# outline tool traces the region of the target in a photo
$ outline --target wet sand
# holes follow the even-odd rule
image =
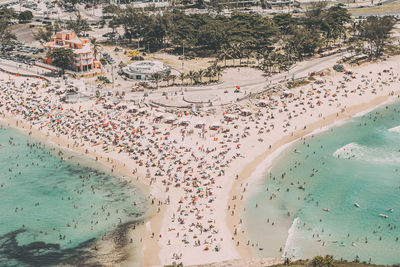
[[[201,264],[239,258],[251,258],[250,241],[246,235],[246,229],[241,228],[240,217],[246,195],[247,181],[259,164],[280,147],[325,126],[347,118],[383,103],[389,99],[389,94],[394,91],[399,92],[396,86],[399,82],[397,72],[392,75],[397,77],[390,83],[385,83],[375,91],[373,86],[361,93],[362,88],[354,89],[366,79],[379,79],[381,71],[397,65],[395,57],[380,66],[372,64],[356,68],[356,78],[350,78],[343,74],[336,74],[322,78],[333,93],[335,85],[344,85],[335,89],[342,92],[335,97],[330,93],[317,98],[318,94],[311,86],[322,87],[313,83],[292,90],[294,96],[281,98],[281,94],[264,97],[278,107],[271,109],[260,108],[249,102],[240,103],[241,109],[248,108],[251,115],[247,116],[238,115],[233,106],[229,111],[237,117],[233,122],[226,122],[224,116],[227,108],[223,107],[214,116],[191,117],[191,124],[206,119],[207,127],[216,121],[222,122],[221,128],[226,128],[228,132],[207,130],[202,133],[182,136],[177,125],[160,124],[167,131],[172,131],[170,139],[181,140],[181,144],[176,141],[174,148],[178,156],[182,156],[180,163],[173,163],[175,168],[180,165],[189,166],[194,174],[187,179],[187,183],[180,187],[176,186],[176,181],[167,182],[161,178],[148,179],[145,165],[132,175],[136,163],[126,154],[113,151],[105,153],[99,146],[94,147],[83,141],[78,145],[65,134],[59,136],[45,128],[39,129],[19,120],[17,128],[23,128],[25,132],[32,131],[32,135],[44,138],[60,147],[71,149],[97,160],[130,182],[140,182],[148,188],[149,200],[153,202],[150,218],[142,227],[144,266],[169,264],[174,261],[186,264]],[[207,167],[209,177],[205,176],[202,187],[208,187],[203,197],[195,201],[193,191],[198,189],[195,182],[199,171],[195,167],[201,160]],[[10,113],[4,117],[12,126],[16,126],[17,121]],[[148,135],[159,146],[163,145],[159,134]],[[154,114],[142,118],[150,124],[154,120]],[[214,166],[217,161],[227,161],[224,167]],[[156,167],[149,166],[150,173],[155,173]],[[236,136],[229,136],[229,132],[236,134],[238,142],[233,142]],[[176,219],[177,214],[183,215],[184,220]],[[184,234],[187,244],[181,241]],[[155,110],[146,107],[149,113]],[[191,149],[200,146],[199,151]],[[342,77],[348,81],[342,83]],[[318,99],[322,99],[323,103],[318,103]],[[239,127],[244,127],[239,131],[235,130]],[[304,102],[301,110],[300,102]],[[368,74],[372,69],[374,74]],[[189,133],[190,128],[183,133]],[[196,231],[196,238],[192,231]],[[189,162],[186,157],[191,157]]]

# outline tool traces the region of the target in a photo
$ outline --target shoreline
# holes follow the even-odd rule
[[[233,222],[238,222],[244,218],[240,218],[248,200],[254,193],[249,190],[244,195],[243,201],[236,201],[232,200],[234,196],[238,196],[242,193],[239,189],[244,182],[248,183],[250,188],[254,182],[263,178],[268,171],[273,165],[279,155],[302,138],[324,132],[340,124],[345,123],[349,120],[356,117],[362,116],[382,106],[391,104],[399,100],[400,89],[392,96],[378,96],[370,102],[357,104],[347,108],[346,111],[340,113],[340,115],[330,114],[318,121],[307,125],[307,129],[294,132],[293,135],[288,135],[283,137],[274,143],[270,149],[255,157],[255,159],[244,167],[242,171],[239,175],[239,179],[235,180],[229,194],[229,206],[235,205],[241,212],[231,216],[227,211],[227,221],[233,235],[236,224]],[[243,248],[239,248],[239,252],[242,258],[256,258],[250,246]],[[248,235],[239,230],[235,240],[243,244],[248,240]],[[236,227],[238,230],[243,228]],[[283,262],[284,258],[279,259]]]
[[[132,264],[138,264],[137,266],[143,265],[144,258],[143,257],[138,260],[131,258],[143,253],[145,245],[142,241],[145,229],[143,224],[151,218],[153,211],[153,207],[147,203],[148,207],[142,217],[136,219],[125,223],[105,233],[104,240],[99,237],[92,243],[91,247],[97,247],[97,251],[90,247],[84,248],[94,254],[93,259],[100,257],[102,261],[112,265],[116,263],[120,264],[122,258],[127,266],[132,266]],[[122,168],[115,168],[116,171],[111,171],[106,168],[112,168],[109,164],[100,160],[96,161],[97,153],[85,153],[84,149],[70,148],[71,143],[62,138],[51,135],[46,136],[44,133],[28,124],[25,121],[14,118],[7,114],[0,112],[0,125],[13,129],[25,136],[43,144],[49,148],[49,151],[58,157],[55,153],[56,150],[63,152],[62,156],[63,160],[72,162],[82,166],[86,166],[107,173],[120,182],[126,182],[127,176],[130,180],[129,183],[133,182],[133,186],[137,188],[142,192],[144,196],[148,196],[148,189],[143,181],[134,180],[132,176]],[[116,235],[122,232],[124,233],[123,238],[124,242],[117,244],[114,240]],[[129,244],[128,239],[134,240],[135,244]],[[80,164],[79,159],[84,159],[85,161],[83,165]],[[135,247],[134,252],[130,251],[133,245]],[[116,257],[109,257],[114,254],[121,257]],[[115,252],[118,250],[118,253],[110,252],[110,248]],[[121,250],[126,252],[121,254]]]
[[[113,175],[122,175],[121,179],[143,185],[150,201],[155,201],[150,206],[144,225],[140,229],[140,236],[143,240],[141,247],[143,266],[155,266],[172,263],[171,255],[174,250],[180,250],[185,256],[183,260],[179,259],[175,262],[195,265],[240,258],[246,259],[254,255],[250,246],[246,246],[247,232],[240,221],[248,192],[243,192],[254,174],[266,160],[271,162],[284,150],[286,145],[297,140],[322,128],[352,117],[359,113],[383,104],[390,98],[389,93],[394,90],[398,95],[398,89],[390,90],[392,84],[388,84],[389,90],[375,95],[370,92],[356,103],[354,99],[344,97],[340,98],[349,104],[338,102],[344,106],[331,106],[328,101],[321,107],[310,109],[299,117],[292,120],[289,128],[280,128],[286,120],[285,112],[270,109],[273,113],[277,114],[277,128],[272,127],[272,132],[261,136],[269,140],[257,142],[259,136],[254,128],[249,134],[251,138],[240,140],[244,149],[231,151],[239,151],[241,155],[228,162],[223,174],[218,176],[212,186],[216,188],[213,192],[214,201],[205,213],[207,219],[213,219],[220,233],[215,234],[224,245],[222,253],[207,254],[201,248],[187,247],[177,243],[171,246],[166,242],[169,237],[172,241],[181,241],[178,237],[174,237],[174,233],[170,233],[170,228],[175,224],[168,221],[174,213],[179,199],[183,194],[179,190],[172,187],[168,194],[171,198],[172,205],[167,205],[167,193],[170,188],[162,185],[159,180],[152,184],[150,179],[144,175],[144,170],[133,175],[128,167],[134,167],[138,164],[126,154],[119,155],[113,150],[108,152],[83,141],[77,146],[74,141],[68,134],[57,136],[47,128],[37,129],[18,115],[14,117],[10,114],[7,118],[14,123],[17,128],[27,132],[31,131],[39,137],[59,148],[69,149],[97,161],[110,170]],[[224,140],[221,136],[209,130],[207,134],[208,140],[198,138],[200,145],[210,143],[213,147],[218,142],[212,143],[211,137],[217,136]],[[359,68],[365,71],[376,65],[371,64]],[[206,119],[217,121],[221,117],[216,115]],[[233,129],[233,123],[227,123],[222,126]],[[229,148],[240,149],[235,144],[231,143]],[[303,87],[292,89],[297,94]],[[326,78],[334,80],[338,78],[333,75]],[[253,110],[260,109],[250,105]],[[188,139],[193,139],[193,136],[188,135]],[[124,265],[129,266],[129,259]],[[321,112],[321,116],[314,113]],[[242,118],[247,124],[246,118]],[[237,235],[234,234],[237,227]],[[308,127],[303,129],[304,124]],[[385,63],[380,68],[385,67]],[[234,178],[238,175],[238,179]]]

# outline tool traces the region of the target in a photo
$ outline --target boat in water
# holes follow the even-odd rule
[[[379,216],[385,218],[387,218],[390,217],[384,214],[379,214]]]
[[[358,207],[359,209],[360,207],[360,205],[358,203],[354,203],[354,206]]]

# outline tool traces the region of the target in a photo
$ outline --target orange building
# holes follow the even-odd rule
[[[74,55],[71,64],[71,70],[79,73],[84,74],[81,72],[88,72],[92,73],[101,72],[101,62],[94,60],[94,50],[92,45],[89,39],[80,37],[77,36],[74,31],[68,30],[64,30],[60,32],[57,32],[55,37],[52,38],[52,41],[46,43],[45,46],[48,50],[48,56],[43,59],[43,63],[50,65],[52,64],[50,56],[52,49],[61,48],[63,47],[72,49]]]

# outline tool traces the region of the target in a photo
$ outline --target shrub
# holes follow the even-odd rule
[[[337,64],[333,66],[333,69],[338,72],[344,72],[344,66],[340,64]]]

